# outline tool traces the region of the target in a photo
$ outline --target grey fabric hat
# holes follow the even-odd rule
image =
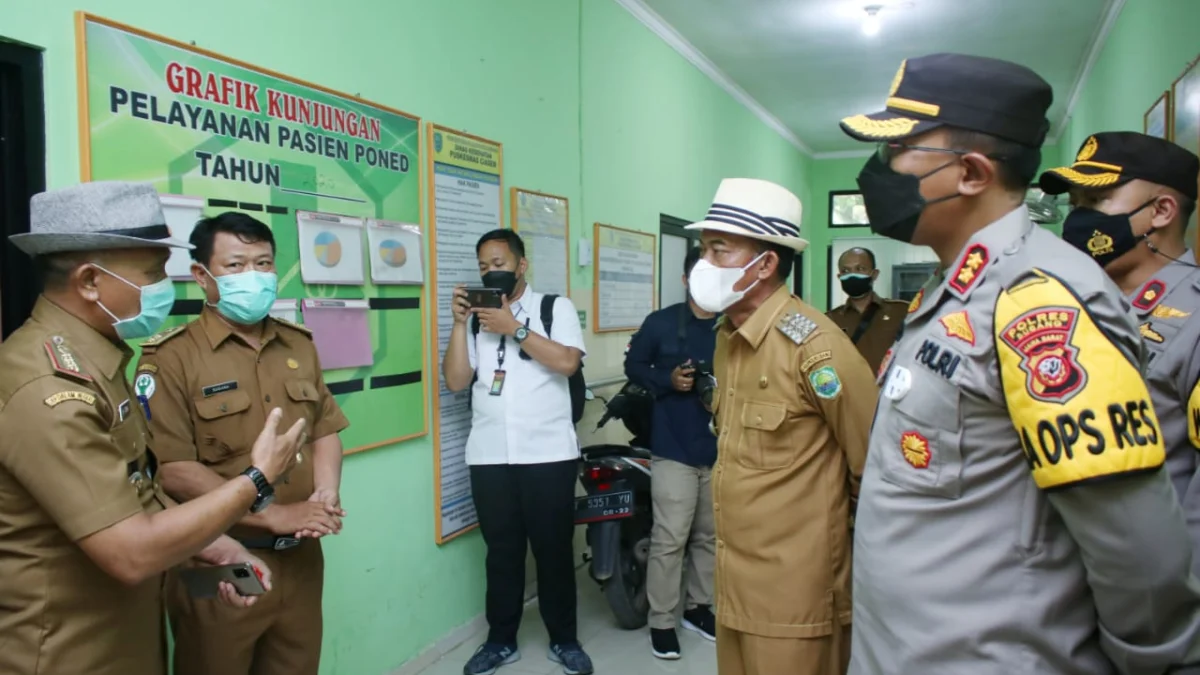
[[[170,247],[192,249],[190,244],[171,237],[157,192],[150,183],[112,182],[91,182],[38,194],[31,197],[31,232],[9,236],[10,241],[30,256],[64,252],[136,248]]]

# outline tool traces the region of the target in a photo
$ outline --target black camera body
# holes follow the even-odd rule
[[[696,362],[692,365],[694,382],[695,382],[694,389],[701,400],[707,407],[711,407],[714,392],[717,386],[717,382],[712,371],[712,364],[706,360],[701,360]]]

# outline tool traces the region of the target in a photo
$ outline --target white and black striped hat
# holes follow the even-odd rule
[[[802,210],[801,201],[790,191],[774,183],[756,179],[731,178],[724,179],[719,187],[711,207],[704,220],[687,226],[687,230],[708,230],[730,233],[787,247],[799,252],[808,247],[808,241],[800,237],[800,226]]]

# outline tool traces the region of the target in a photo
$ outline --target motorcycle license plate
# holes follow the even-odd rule
[[[575,506],[575,523],[581,523],[595,522],[632,517],[634,501],[632,491],[618,492],[577,498]]]

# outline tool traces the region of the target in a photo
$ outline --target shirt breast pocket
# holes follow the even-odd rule
[[[798,445],[785,433],[783,428],[787,418],[787,408],[783,404],[748,401],[743,404],[740,422],[743,430],[742,441],[736,451],[738,463],[748,468],[758,470],[770,470],[782,468],[790,465],[794,462],[799,451]]]
[[[251,402],[249,394],[242,390],[233,390],[210,397],[193,399],[199,420],[197,424],[198,455],[202,462],[213,464],[221,462],[227,458],[248,452],[257,433],[247,436],[245,427]]]
[[[317,407],[320,401],[320,397],[317,387],[313,382],[298,379],[286,381],[285,388],[296,416],[285,415],[285,421],[289,420],[294,424],[294,419],[301,417],[305,418],[309,426],[308,430],[311,434],[311,427],[316,415]]]
[[[880,452],[883,468],[881,478],[910,492],[956,500],[962,492],[962,426],[960,416],[960,392],[957,386],[942,378],[920,371],[924,366],[917,362],[911,389],[906,396],[894,401],[882,400],[891,404],[888,447],[871,448],[872,452]]]

